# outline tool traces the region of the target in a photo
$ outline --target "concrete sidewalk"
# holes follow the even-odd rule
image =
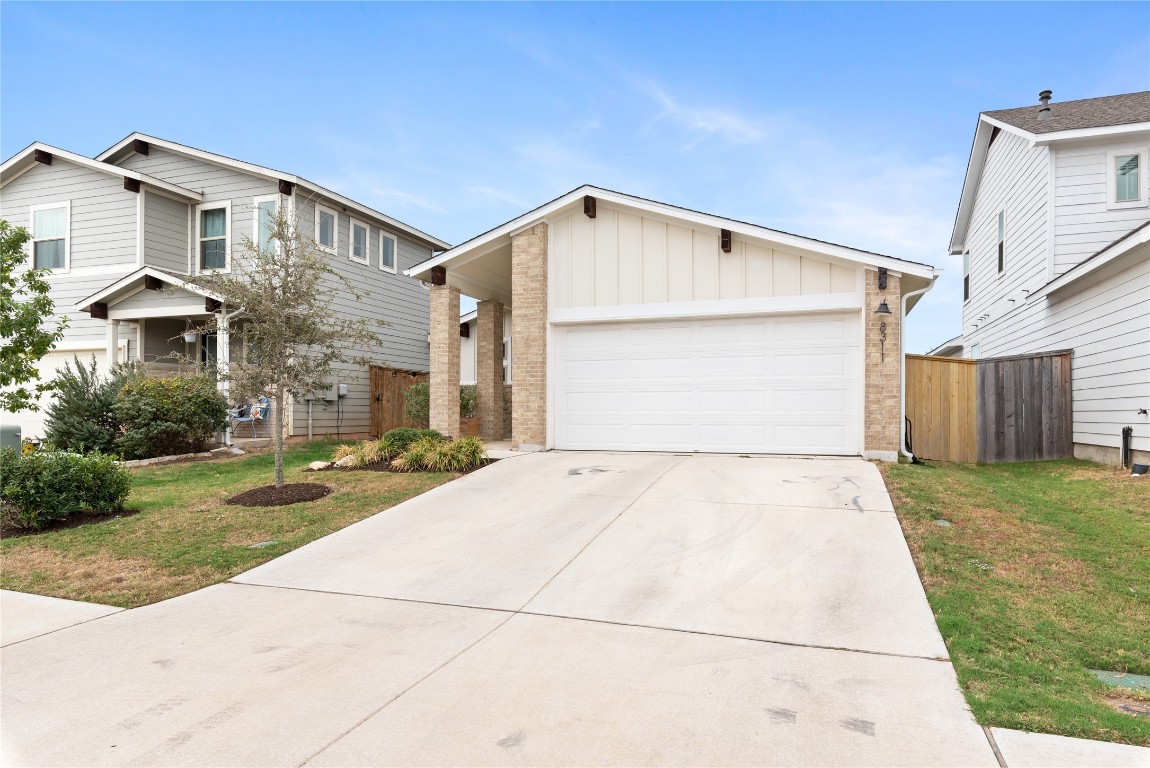
[[[4,764],[73,765],[998,765],[989,740],[968,712],[878,472],[863,461],[551,452],[493,464],[215,587],[18,642],[3,650]]]

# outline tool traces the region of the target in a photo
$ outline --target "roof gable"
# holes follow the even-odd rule
[[[30,169],[44,163],[37,159],[47,153],[49,161],[58,158],[67,162],[114,176],[138,182],[182,199],[197,202],[203,201],[201,192],[168,182],[153,176],[89,158],[39,142],[35,142],[11,157],[0,166],[0,188],[18,178]]]
[[[1089,129],[1136,123],[1150,122],[1150,91],[1054,103],[1050,104],[1050,118],[1039,119],[1040,108],[1036,105],[984,112],[983,114],[995,120],[1036,135],[1046,134],[1069,130]]]
[[[98,155],[97,160],[117,165],[134,152],[135,142],[142,141],[171,152],[235,170],[262,178],[289,182],[296,186],[321,195],[347,208],[367,217],[383,223],[436,250],[451,248],[450,244],[364,205],[301,177],[163,139],[137,132],[130,135]]]

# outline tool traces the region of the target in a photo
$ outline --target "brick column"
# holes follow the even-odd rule
[[[493,441],[503,440],[503,354],[504,308],[501,303],[493,301],[480,301],[477,305],[476,332],[476,353],[477,367],[476,386],[478,413],[481,420],[481,435],[484,440]]]
[[[512,342],[514,395],[512,405],[512,439],[516,448],[522,450],[543,450],[546,446],[546,390],[547,279],[547,224],[541,223],[512,237]]]
[[[460,376],[460,337],[459,333],[460,317],[460,290],[443,284],[430,287],[430,407],[429,426],[447,436],[457,438],[460,434],[459,398]]]
[[[901,322],[900,277],[889,273],[886,291],[879,291],[877,271],[867,269],[865,273],[865,298],[864,311],[865,357],[864,458],[897,462],[901,430],[900,426],[901,370]],[[875,311],[884,299],[891,311],[891,315],[876,315]],[[885,341],[881,340],[882,324],[885,324]]]

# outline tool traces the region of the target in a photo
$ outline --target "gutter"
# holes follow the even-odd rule
[[[912,464],[918,461],[912,453],[906,449],[906,385],[905,381],[906,365],[905,338],[905,318],[907,314],[907,303],[910,298],[923,295],[930,291],[936,283],[939,276],[937,272],[932,278],[930,284],[921,289],[906,293],[901,300],[900,329],[900,432],[899,453],[909,459]]]

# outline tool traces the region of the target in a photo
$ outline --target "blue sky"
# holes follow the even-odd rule
[[[1150,89],[1150,5],[1145,3],[475,4],[323,3],[56,4],[5,2],[0,6],[0,152],[5,158],[36,140],[92,156],[136,130],[300,175],[346,194],[450,242],[460,242],[585,182],[940,267],[946,274],[910,317],[907,349],[923,352],[960,330],[960,265],[946,249],[978,111],[1036,104],[1039,90],[1050,88],[1058,101]]]

